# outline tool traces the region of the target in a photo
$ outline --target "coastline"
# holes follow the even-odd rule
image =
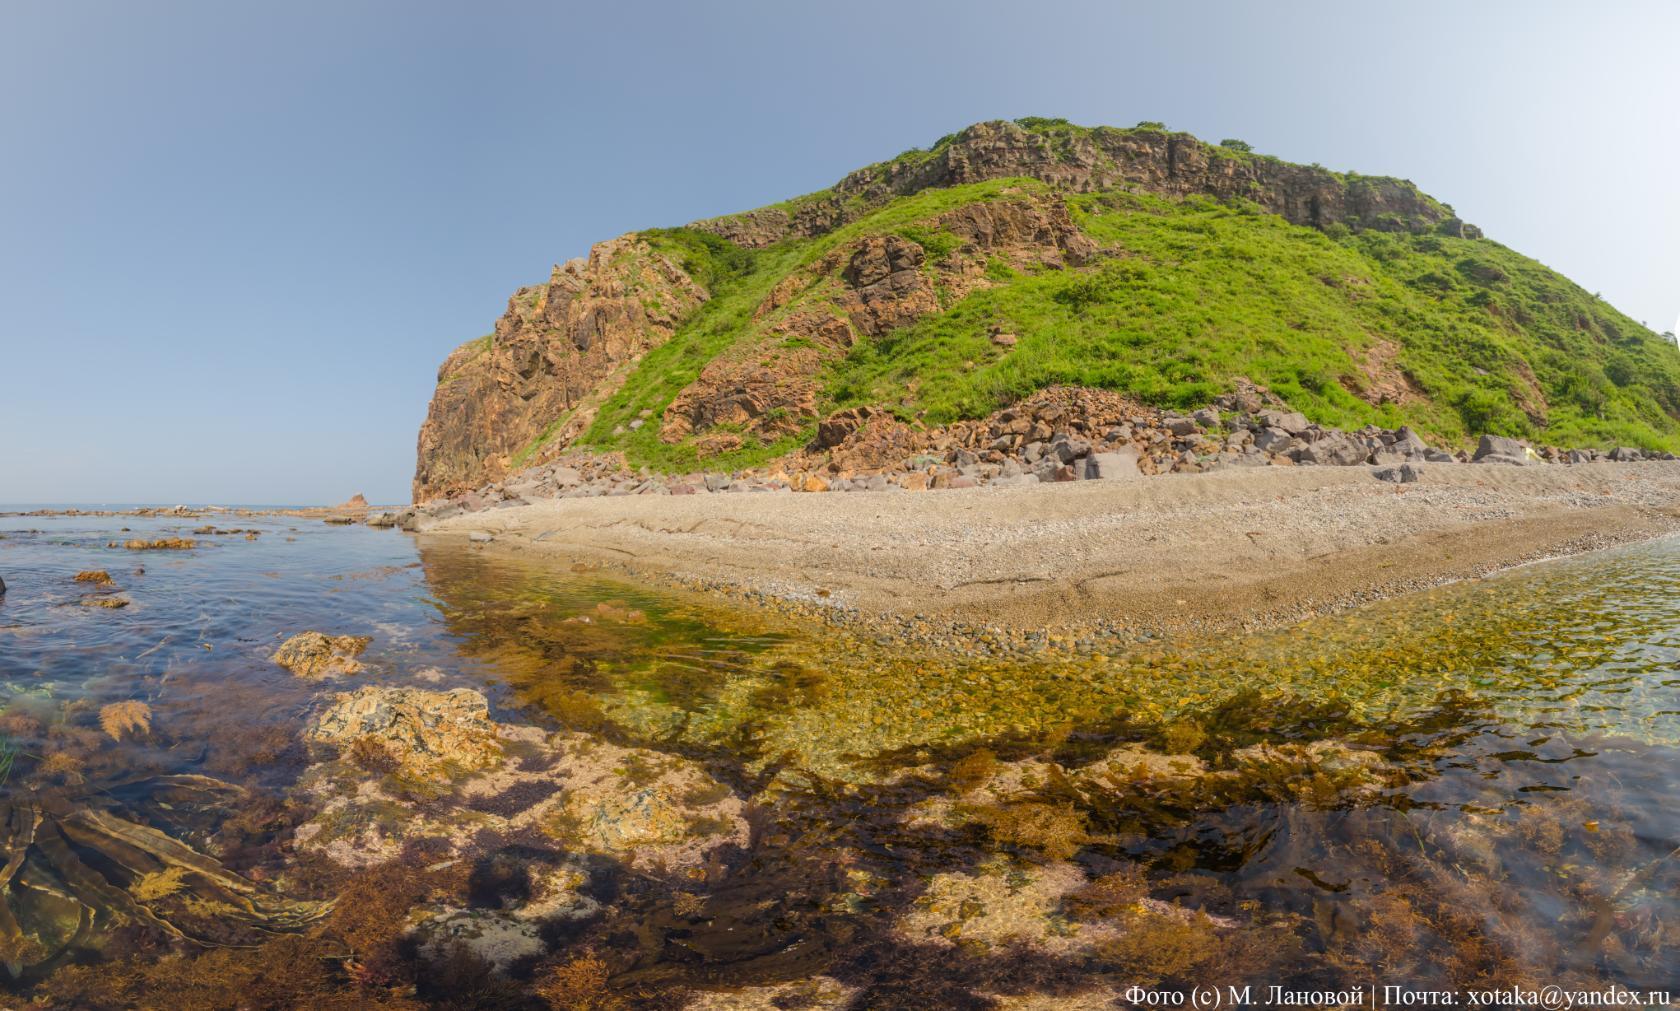
[[[1559,466],[1431,464],[1417,483],[1397,485],[1375,480],[1369,467],[1255,468],[1108,482],[909,493],[622,496],[542,502],[453,517],[425,526],[422,537],[477,538],[482,549],[567,566],[582,564],[755,602],[842,624],[861,624],[879,636],[966,650],[983,636],[982,652],[1008,652],[1033,644],[1270,627],[1541,559],[1576,554],[1680,531],[1680,461]]]

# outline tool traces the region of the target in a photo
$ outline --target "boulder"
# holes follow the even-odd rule
[[[1629,447],[1617,447],[1610,452],[1609,459],[1613,462],[1637,462],[1646,458],[1646,454],[1640,449]]]
[[[353,674],[364,670],[364,665],[355,658],[363,652],[372,639],[366,636],[328,636],[317,631],[306,631],[286,639],[271,657],[272,661],[301,677],[312,678],[335,674]]]
[[[1427,452],[1429,448],[1425,442],[1409,427],[1402,427],[1396,431],[1393,446],[1394,451],[1410,456],[1421,456]]]
[[[354,692],[337,694],[306,731],[308,740],[348,749],[364,739],[380,744],[402,771],[421,779],[446,778],[451,771],[478,769],[494,763],[502,753],[495,726],[488,718],[488,702],[481,693],[464,687],[438,693],[414,688],[367,686]]]
[[[1134,480],[1144,476],[1138,466],[1139,454],[1135,448],[1127,446],[1111,452],[1091,454],[1087,459],[1085,478],[1097,480]]]
[[[1416,482],[1422,475],[1423,468],[1417,464],[1406,462],[1399,465],[1379,468],[1373,472],[1373,476],[1382,481],[1400,484]]]
[[[1195,434],[1199,429],[1197,422],[1191,418],[1177,417],[1163,418],[1163,425],[1176,437],[1185,437]]]
[[[1259,430],[1253,437],[1253,445],[1261,451],[1269,453],[1285,452],[1293,446],[1295,441],[1293,436],[1281,428],[1273,426],[1267,426]]]
[[[1369,450],[1351,436],[1341,432],[1329,432],[1318,440],[1296,450],[1292,453],[1297,463],[1330,466],[1349,466],[1365,463],[1369,456]]]
[[[1268,409],[1258,412],[1259,419],[1263,425],[1280,429],[1291,435],[1299,435],[1310,427],[1310,423],[1304,415],[1298,412],[1287,412]]]
[[[1053,453],[1060,462],[1066,464],[1086,455],[1090,452],[1090,444],[1082,439],[1073,439],[1069,438],[1056,441],[1051,448]]]
[[[1476,452],[1471,459],[1474,463],[1500,463],[1522,465],[1529,463],[1533,454],[1529,446],[1518,439],[1485,434],[1481,436]]]

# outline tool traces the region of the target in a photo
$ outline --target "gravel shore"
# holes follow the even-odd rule
[[[1416,484],[1378,482],[1368,467],[1254,468],[1113,482],[852,495],[771,493],[672,497],[632,496],[554,501],[459,516],[428,526],[424,537],[470,538],[487,551],[516,553],[560,565],[590,564],[739,597],[958,648],[976,638],[1069,642],[1084,636],[1133,636],[1272,625],[1546,557],[1576,553],[1680,531],[1680,462],[1534,466],[1429,464]]]

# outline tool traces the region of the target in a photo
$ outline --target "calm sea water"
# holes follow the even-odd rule
[[[557,571],[388,531],[216,514],[201,519],[0,517],[0,718],[1,818],[60,827],[71,862],[9,830],[9,855],[24,852],[0,914],[0,954],[23,992],[80,963],[204,953],[157,924],[126,922],[102,888],[135,889],[75,811],[112,810],[201,849],[252,880],[287,880],[292,817],[250,815],[301,803],[291,790],[310,758],[296,741],[326,687],[296,678],[267,659],[282,638],[305,629],[372,637],[361,682],[483,689],[501,718],[565,726],[702,762],[752,806],[753,839],[698,896],[635,874],[617,882],[597,919],[549,935],[551,952],[601,952],[612,991],[631,1003],[678,1007],[692,988],[789,985],[823,976],[857,1007],[984,1006],[1032,995],[1217,984],[1628,987],[1664,991],[1680,978],[1680,544],[1673,539],[1514,571],[1262,635],[1164,643],[1102,656],[1008,665],[925,657],[580,572]],[[106,729],[107,706],[143,703],[144,730]],[[112,541],[194,536],[190,551],[128,551]],[[499,1005],[527,1006],[531,983],[515,977]],[[335,977],[349,995],[377,992],[348,968]],[[631,610],[638,622],[566,620]],[[73,581],[93,568],[109,572],[111,586]],[[444,1005],[460,997],[422,987],[418,997]],[[127,607],[89,606],[119,595]]]

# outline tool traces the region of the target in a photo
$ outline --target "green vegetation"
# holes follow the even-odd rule
[[[623,450],[631,463],[670,472],[698,469],[702,464],[692,440],[670,445],[660,440],[656,423],[631,431],[628,426],[644,409],[661,414],[683,388],[697,380],[703,367],[753,334],[753,313],[776,284],[800,268],[809,268],[832,250],[853,243],[865,235],[908,230],[951,209],[981,200],[997,199],[1010,189],[1042,191],[1046,186],[1035,180],[1008,179],[949,189],[930,190],[894,201],[870,215],[816,239],[787,241],[761,250],[745,250],[709,234],[683,229],[642,232],[666,250],[684,251],[693,256],[729,257],[729,275],[713,274],[712,298],[683,323],[671,340],[650,352],[618,391],[606,401],[578,444],[600,450]],[[799,447],[809,439],[813,424],[797,434],[766,444],[747,444],[737,451],[706,457],[706,468],[727,469],[756,466]],[[728,248],[725,253],[700,253],[714,248],[700,238],[678,247],[671,235],[699,236]],[[700,271],[714,270],[714,262],[701,259],[694,263]]]
[[[1193,408],[1230,389],[1239,376],[1267,386],[1315,421],[1341,427],[1409,424],[1437,439],[1460,444],[1485,431],[1560,445],[1627,445],[1680,451],[1680,350],[1553,271],[1492,241],[1405,231],[1297,227],[1251,203],[1109,191],[1067,197],[1075,222],[1104,252],[1079,269],[1023,268],[996,256],[984,262],[985,285],[955,300],[939,271],[961,252],[959,239],[937,225],[939,215],[969,203],[1047,192],[1036,179],[1006,179],[898,196],[824,235],[750,251],[696,228],[655,229],[640,234],[704,285],[713,297],[637,365],[579,440],[584,447],[623,450],[631,463],[668,471],[756,466],[807,442],[815,423],[766,445],[748,437],[740,449],[701,459],[692,438],[673,445],[660,441],[657,422],[629,429],[644,411],[655,418],[716,359],[812,347],[805,337],[768,337],[755,312],[777,285],[797,273],[815,286],[834,273],[818,261],[867,235],[892,233],[921,244],[945,310],[878,339],[862,339],[821,376],[819,412],[873,403],[933,425],[982,415],[1055,383],[1104,387],[1162,406]],[[1092,131],[1060,119],[1029,118],[1017,123],[1059,145]],[[1210,151],[1227,158],[1258,159],[1245,142],[1229,139]],[[906,152],[895,161],[918,163],[951,142],[945,137],[930,151]],[[562,418],[515,459],[525,461],[564,423]],[[1350,173],[1335,176],[1352,189],[1379,183]],[[1001,330],[1017,335],[1007,351],[989,338]],[[778,207],[833,198],[828,190]]]
[[[1486,431],[1569,445],[1626,444],[1672,449],[1680,445],[1680,354],[1610,307],[1541,265],[1487,240],[1366,232],[1335,239],[1246,205],[1109,192],[1071,199],[1080,226],[1113,255],[1091,269],[1022,274],[880,340],[861,343],[833,370],[829,390],[836,408],[872,401],[937,424],[984,414],[1053,383],[1115,388],[1160,405],[1188,408],[1205,403],[1240,376],[1265,384],[1315,420],[1340,427],[1407,424],[1454,441]],[[1413,388],[1396,403],[1374,406],[1357,395],[1384,377],[1367,375],[1379,341],[1396,349],[1389,377]],[[987,338],[995,327],[1018,335],[1018,346],[1004,355]]]
[[[710,293],[725,289],[752,273],[755,261],[753,253],[711,233],[688,227],[646,229],[637,234],[655,249],[669,257]]]

